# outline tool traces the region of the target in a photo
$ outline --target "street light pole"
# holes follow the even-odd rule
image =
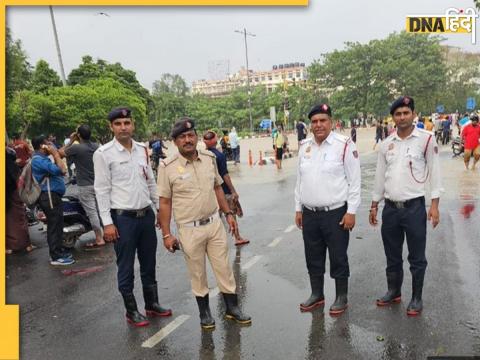
[[[254,37],[257,35],[251,33],[247,33],[246,28],[244,28],[243,31],[237,30],[235,30],[235,32],[243,34],[244,38],[245,48],[246,66],[247,76],[247,81],[248,103],[249,114],[250,126],[250,132],[253,132],[252,109],[251,106],[251,100],[250,79],[249,69],[248,58],[248,52],[247,39],[247,35]]]
[[[59,60],[60,70],[63,86],[66,86],[66,81],[64,69],[62,59],[59,42],[56,27],[52,6],[49,6],[52,23],[55,41],[56,45],[57,53]]]

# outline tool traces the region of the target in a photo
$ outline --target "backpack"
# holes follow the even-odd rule
[[[32,165],[31,163],[35,157],[35,155],[32,159],[27,162],[22,171],[17,182],[17,188],[18,194],[21,200],[27,205],[32,205],[36,203],[41,193],[41,187],[33,175],[32,170]],[[49,189],[49,180],[47,175],[42,182],[43,184],[46,180]]]

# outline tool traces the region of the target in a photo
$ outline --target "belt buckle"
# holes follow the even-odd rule
[[[136,216],[137,218],[142,217],[144,217],[146,213],[146,211],[144,208],[143,210],[139,210],[136,212]]]
[[[395,206],[397,209],[401,209],[405,208],[405,202],[394,202]]]
[[[205,218],[207,219],[202,219],[198,221],[199,225],[205,225],[209,223],[210,223],[210,218]]]

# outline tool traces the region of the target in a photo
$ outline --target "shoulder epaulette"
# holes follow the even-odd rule
[[[172,163],[178,158],[178,154],[176,154],[160,161],[160,165],[163,165],[165,167]]]
[[[207,150],[204,150],[200,149],[199,152],[200,154],[212,157],[212,158],[216,158],[215,153],[214,155],[211,151]]]
[[[300,141],[300,146],[302,146],[308,143],[311,143],[312,139],[313,138],[306,138]]]
[[[432,135],[433,135],[435,134],[431,131],[429,131],[425,129],[417,128],[419,132],[429,136]]]
[[[349,143],[347,142],[351,139],[348,136],[342,135],[335,132],[334,133],[334,138],[337,140],[341,141],[343,143]]]
[[[134,143],[145,148],[146,148],[146,145],[142,142],[140,142],[133,140]]]
[[[97,150],[97,151],[102,152],[106,150],[107,150],[112,147],[114,143],[113,140],[105,144],[100,146]]]

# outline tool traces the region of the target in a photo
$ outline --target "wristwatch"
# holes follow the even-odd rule
[[[234,213],[231,211],[227,211],[229,212],[225,212],[225,216],[229,215],[234,216]]]

